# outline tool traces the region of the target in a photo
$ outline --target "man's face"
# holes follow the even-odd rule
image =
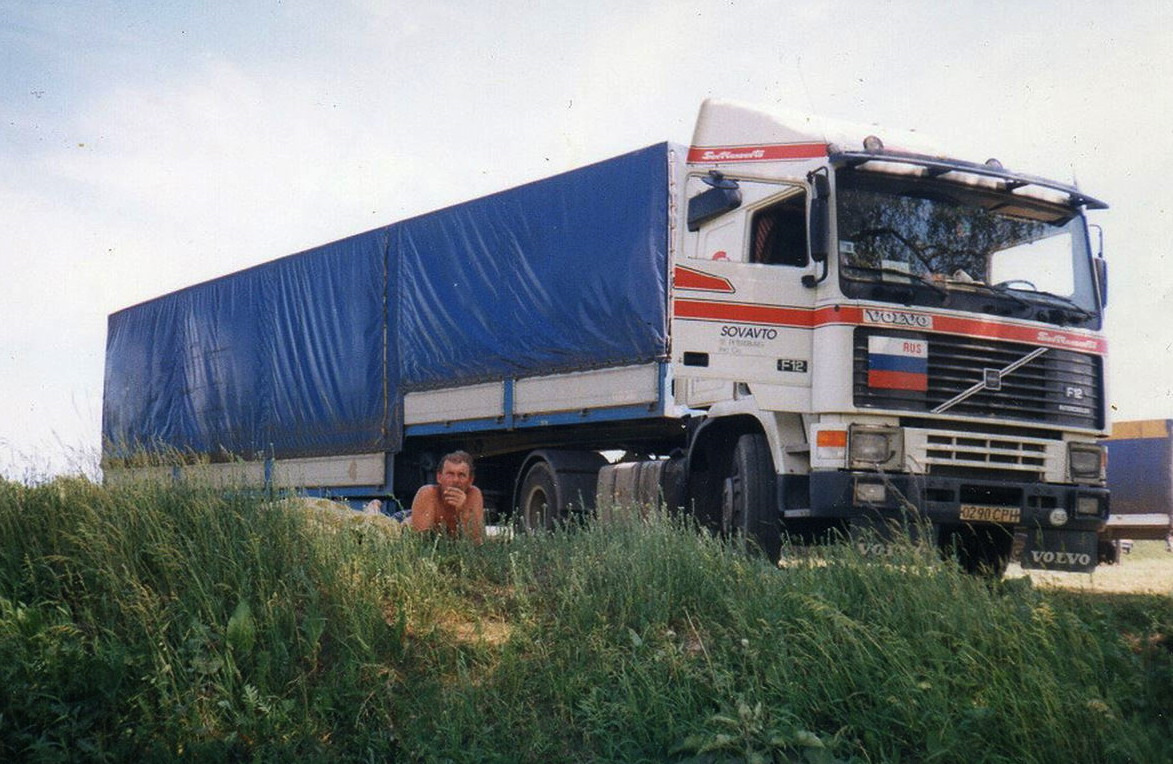
[[[457,488],[466,492],[472,484],[473,480],[468,463],[463,462],[445,461],[437,473],[437,483],[443,488]]]

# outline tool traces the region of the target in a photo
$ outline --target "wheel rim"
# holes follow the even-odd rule
[[[534,486],[527,495],[523,511],[527,528],[532,530],[548,528],[549,508],[550,502],[546,491],[540,486]]]

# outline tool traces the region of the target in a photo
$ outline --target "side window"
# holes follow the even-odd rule
[[[779,202],[756,212],[753,216],[751,226],[750,261],[756,263],[804,267],[808,264],[805,194],[794,194]]]

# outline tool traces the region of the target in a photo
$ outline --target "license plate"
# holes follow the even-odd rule
[[[1020,520],[1022,510],[1018,507],[962,504],[960,508],[960,520],[971,522],[984,522],[1004,524],[1017,524]]]

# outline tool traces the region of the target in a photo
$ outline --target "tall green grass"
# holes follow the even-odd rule
[[[781,570],[673,519],[630,520],[473,546],[425,536],[388,534],[382,524],[319,523],[310,512],[194,488],[141,486],[103,488],[78,479],[34,486],[0,482],[0,760],[250,759],[485,761],[1156,761],[1173,759],[1173,601],[1159,596],[1111,600],[1033,590],[1027,582],[989,583],[939,563],[931,551],[910,547],[882,564],[862,560],[848,548],[827,548],[817,557],[791,556]]]

